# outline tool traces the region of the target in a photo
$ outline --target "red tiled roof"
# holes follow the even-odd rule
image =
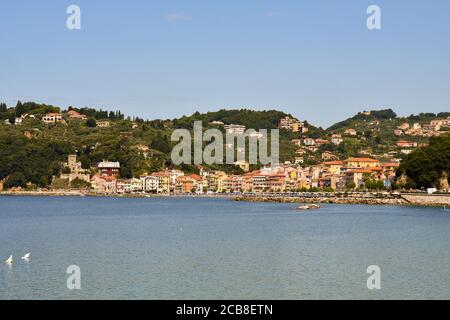
[[[343,165],[343,161],[331,161],[327,162],[322,163],[325,165]]]
[[[343,162],[379,162],[378,160],[370,158],[360,158],[352,157],[347,159]]]

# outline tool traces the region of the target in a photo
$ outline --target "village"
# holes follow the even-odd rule
[[[382,188],[388,188],[395,174],[398,163],[387,163],[381,164],[377,159],[363,158],[350,158],[344,161],[328,161],[316,166],[306,167],[285,164],[267,167],[240,175],[228,175],[222,171],[207,171],[199,165],[200,174],[186,174],[179,170],[169,170],[151,173],[130,179],[121,179],[119,175],[120,163],[104,161],[98,164],[98,172],[91,177],[87,171],[81,168],[81,163],[76,162],[76,155],[70,155],[67,165],[71,173],[61,175],[60,179],[66,179],[70,181],[81,180],[90,183],[93,191],[98,194],[133,194],[138,193],[161,194],[203,194],[226,193],[276,193],[315,190],[353,190],[368,187],[367,181],[379,181]]]
[[[276,193],[310,191],[351,191],[390,190],[393,184],[403,156],[411,153],[417,148],[426,145],[405,137],[432,137],[446,133],[450,125],[450,118],[433,120],[427,124],[411,123],[406,122],[395,128],[394,136],[403,138],[396,140],[395,150],[384,154],[374,154],[368,151],[360,150],[356,156],[340,160],[337,154],[329,151],[323,151],[320,147],[327,144],[338,146],[348,137],[363,139],[356,128],[347,128],[340,133],[330,133],[328,137],[314,139],[305,135],[310,130],[306,124],[294,118],[287,116],[279,120],[278,129],[285,130],[297,134],[299,138],[291,140],[292,144],[297,147],[296,156],[292,160],[261,167],[257,170],[250,170],[251,166],[247,161],[237,161],[233,164],[241,169],[242,174],[230,174],[223,171],[209,169],[201,165],[197,165],[195,174],[189,174],[177,169],[170,168],[155,172],[148,172],[130,179],[123,179],[120,174],[121,170],[121,163],[117,161],[103,161],[88,169],[82,167],[75,154],[69,155],[67,162],[63,163],[60,176],[53,178],[54,182],[64,182],[52,184],[52,189],[84,189],[99,195],[130,194],[223,194],[246,193]],[[74,110],[70,110],[64,113],[49,113],[42,116],[41,122],[46,125],[64,124],[68,121],[80,120],[86,122],[89,118]],[[246,127],[238,124],[226,124],[220,121],[213,121],[212,125],[222,126],[227,133],[238,135],[245,134]],[[111,120],[95,120],[94,125],[99,128],[108,128],[114,124]],[[305,163],[306,154],[315,154],[319,159],[315,164]],[[13,124],[20,125],[24,119],[33,115],[24,114],[15,120]],[[138,145],[147,157],[148,147],[144,145]],[[378,122],[368,123],[376,130]],[[255,130],[256,138],[261,138]],[[448,190],[448,186],[443,186],[444,190]],[[25,131],[24,136],[31,133]]]

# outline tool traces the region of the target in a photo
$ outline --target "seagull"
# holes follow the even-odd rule
[[[13,256],[11,255],[5,262],[10,265],[13,263]]]
[[[27,261],[29,261],[31,256],[31,253],[29,253],[25,254],[22,258],[22,260]]]

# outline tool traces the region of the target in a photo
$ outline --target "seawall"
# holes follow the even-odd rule
[[[348,194],[344,193],[318,193],[314,194],[308,193],[303,195],[302,194],[285,196],[283,195],[248,195],[238,196],[233,199],[236,201],[263,202],[292,203],[302,203],[355,204],[380,205],[402,205],[425,206],[450,206],[450,195],[436,195],[414,194],[390,194],[352,193]]]

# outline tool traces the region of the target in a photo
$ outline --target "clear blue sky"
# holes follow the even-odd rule
[[[43,102],[64,107],[71,105],[123,110],[128,115],[135,115],[145,118],[172,118],[198,111],[209,111],[226,108],[280,109],[318,125],[327,126],[364,109],[391,107],[401,115],[422,112],[450,111],[450,1],[446,0],[341,0],[150,0],[110,1],[102,0],[39,0],[1,1],[0,8],[0,99],[13,106],[17,100]],[[369,4],[378,4],[382,10],[382,31],[369,31],[366,27],[366,10]],[[66,30],[66,8],[71,4],[80,5],[82,12],[82,31]]]

